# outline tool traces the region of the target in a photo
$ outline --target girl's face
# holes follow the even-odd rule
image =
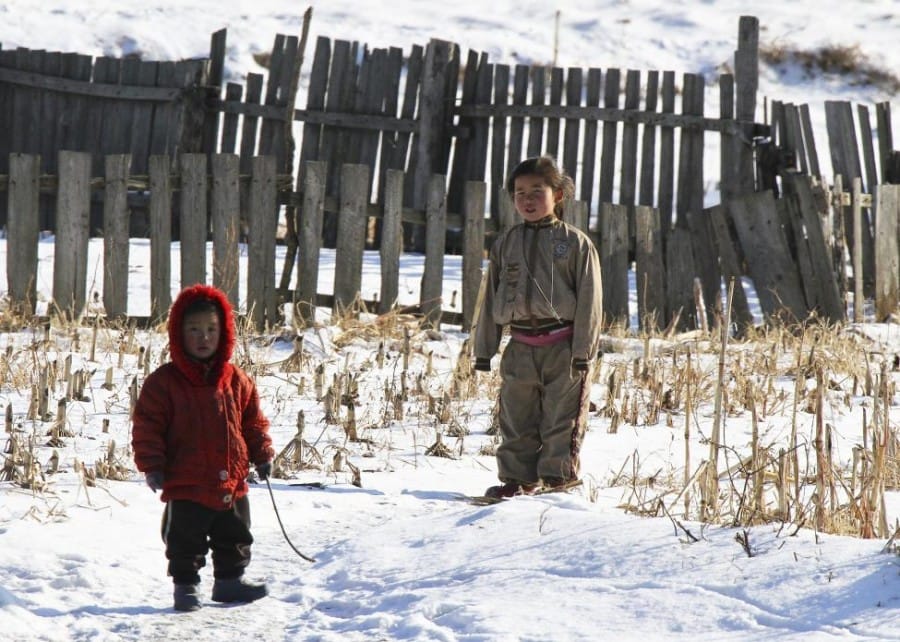
[[[552,213],[555,205],[562,197],[562,190],[553,190],[544,180],[542,176],[535,174],[527,174],[515,178],[513,195],[515,207],[518,213],[528,222],[535,222]]]
[[[184,350],[188,356],[196,360],[205,361],[214,356],[218,348],[221,331],[218,314],[213,311],[205,311],[192,314],[185,317],[182,330],[183,344]]]

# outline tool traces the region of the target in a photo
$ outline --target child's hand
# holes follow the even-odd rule
[[[261,464],[257,464],[255,468],[257,474],[260,479],[264,481],[271,475],[272,469],[272,462],[266,462]]]
[[[474,364],[474,371],[484,371],[489,372],[491,369],[491,360],[484,358],[476,358]]]
[[[154,472],[149,472],[145,474],[145,480],[147,485],[154,493],[158,490],[162,490],[165,479],[164,473],[158,471]]]

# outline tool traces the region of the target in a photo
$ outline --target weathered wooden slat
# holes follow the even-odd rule
[[[459,211],[462,202],[464,185],[469,176],[470,170],[467,163],[475,156],[471,149],[475,143],[475,118],[462,116],[459,119],[459,130],[466,133],[457,137],[454,147],[454,156],[451,173],[448,184],[448,209]],[[478,62],[479,58],[478,52],[469,49],[463,73],[460,98],[460,105],[476,104],[477,98],[476,93],[477,87],[479,66]]]
[[[256,153],[259,127],[259,120],[255,116],[244,115],[241,131],[240,158],[240,170],[243,175],[250,172],[253,157]],[[263,81],[263,75],[251,73],[246,77],[246,104],[252,104],[259,103],[262,95]]]
[[[220,153],[235,153],[237,144],[237,134],[239,122],[239,118],[237,114],[233,113],[226,113],[222,120],[222,130],[221,141],[219,147]],[[241,101],[243,94],[243,85],[236,83],[227,83],[225,93],[225,100],[238,102]]]
[[[416,142],[417,154],[414,177],[413,206],[418,209],[425,209],[427,202],[431,177],[433,173],[446,174],[446,164],[449,151],[445,146],[449,107],[455,96],[455,83],[453,87],[452,94],[448,95],[450,85],[447,70],[453,57],[458,55],[458,49],[448,42],[432,39],[427,48],[420,97],[419,111],[420,127]],[[490,94],[490,73],[486,66],[483,73],[479,64],[479,74],[484,73],[485,80],[479,82],[478,86],[486,89],[488,98]],[[484,167],[482,163],[480,175],[484,175]]]
[[[356,159],[355,148],[353,137],[354,133],[343,128],[334,130],[332,156],[330,160],[329,194],[340,194],[340,180],[343,173],[338,169],[345,164],[352,163]],[[359,61],[362,55],[357,51],[361,45],[357,42],[353,42],[350,47],[349,54],[344,61],[345,70],[342,76],[342,84],[337,87],[338,100],[337,105],[339,110],[343,112],[352,112],[354,108],[354,100],[358,87],[357,82],[359,74]],[[329,97],[336,88],[333,84],[329,89]],[[326,227],[330,233],[328,217],[326,215]]]
[[[862,154],[865,170],[865,177],[866,183],[873,191],[875,186],[879,184],[878,173],[873,141],[873,135],[868,107],[861,104],[857,106],[857,112],[859,124],[860,141],[862,146]],[[877,217],[877,210],[873,205],[873,219]]]
[[[331,54],[330,39],[320,36],[317,40],[308,85],[306,106],[308,111],[319,111],[324,109],[328,78],[328,72]],[[322,129],[320,124],[309,121],[304,121],[297,178],[298,189],[303,184],[304,178],[303,174],[307,166],[307,162],[317,160],[319,156],[319,146]]]
[[[819,316],[831,323],[838,323],[845,320],[845,313],[836,277],[831,262],[831,250],[825,239],[821,222],[823,213],[815,196],[809,177],[800,175],[789,175],[782,178],[786,193],[796,198],[799,222],[803,229],[797,227],[794,237],[800,240],[811,263],[809,288],[814,294],[813,300],[807,300]],[[829,205],[823,204],[826,211]]]
[[[660,330],[665,319],[666,306],[665,297],[665,263],[660,232],[658,209],[639,204],[635,209],[636,240],[635,245],[635,272],[639,323],[641,331],[650,332]]]
[[[384,71],[384,104],[383,113],[385,118],[397,118],[400,103],[400,84],[403,67],[403,53],[401,48],[391,47],[388,51]],[[392,131],[380,131],[381,142],[380,149],[380,176],[377,184],[376,201],[380,203],[384,202],[384,192],[386,181],[386,174],[389,169],[400,169],[389,166],[395,153],[396,133]]]
[[[776,210],[775,199],[770,191],[746,195],[733,199],[727,204],[759,301],[761,309],[766,317],[779,318],[788,324],[806,320],[807,312],[802,287]]]
[[[660,129],[660,144],[659,185],[657,193],[657,206],[660,212],[660,225],[661,235],[665,244],[668,231],[673,223],[674,185],[674,128],[664,124]],[[661,109],[662,114],[673,114],[675,107],[675,75],[673,71],[665,71],[663,75]]]
[[[851,185],[854,178],[863,178],[862,168],[855,131],[852,108],[849,102],[839,101],[825,101],[826,124],[834,173],[842,175],[845,186]],[[862,230],[863,281],[871,286],[874,270],[874,242],[869,225],[863,225]],[[849,250],[852,258],[855,245],[854,231],[851,210],[848,206],[843,208],[843,224]]]
[[[582,170],[581,189],[578,193],[580,199],[588,204],[589,208],[594,196],[594,188],[596,180],[596,159],[598,124],[596,120],[585,120],[582,159]],[[590,68],[587,75],[586,98],[586,107],[594,107],[599,106],[602,78],[602,73],[600,69]]]
[[[728,210],[722,205],[716,205],[708,209],[708,215],[725,284],[726,290],[731,289],[732,293],[731,318],[728,322],[732,322],[738,327],[738,332],[741,336],[753,325],[753,321],[742,280],[743,272],[741,267],[742,263],[740,249],[731,231],[731,226],[728,221]]]
[[[589,216],[588,205],[586,202],[574,199],[568,199],[564,205],[563,219],[585,233],[590,233],[589,226]]]
[[[382,116],[384,101],[384,73],[386,65],[386,49],[375,49],[364,63],[360,71],[360,78],[358,100],[358,113]],[[358,156],[357,162],[367,165],[370,169],[370,176],[378,177],[376,162],[380,138],[380,132],[376,130],[362,130],[357,135],[358,144],[356,145]],[[370,182],[369,190],[371,196],[372,187]]]
[[[684,331],[697,328],[696,304],[693,295],[693,280],[697,272],[694,263],[690,231],[686,228],[676,224],[668,231],[665,242],[666,278],[666,326],[679,331]]]
[[[129,222],[130,214],[127,203],[128,181],[131,159],[130,153],[105,156],[105,180],[103,210],[103,304],[108,318],[121,320],[127,317],[129,258]]]
[[[141,101],[132,105],[132,113],[130,127],[130,142],[129,146],[132,156],[132,165],[131,172],[145,175],[148,171],[148,161],[153,111],[152,103]],[[129,75],[134,73],[132,83],[139,86],[152,86],[155,81],[158,66],[156,62],[138,61],[134,70],[131,69],[135,63],[126,63]]]
[[[7,273],[7,287],[13,310],[20,313],[34,314],[37,297],[37,280],[39,225],[39,220],[37,215],[39,203],[39,182],[41,158],[35,155],[13,154],[9,158],[9,173],[6,269]]]
[[[446,181],[444,176],[434,173],[428,182],[426,212],[425,257],[420,295],[420,307],[427,325],[434,328],[439,328],[441,319],[444,251],[446,240],[446,204],[445,197]]]
[[[879,161],[883,182],[887,182],[889,159],[893,150],[893,139],[891,117],[890,102],[885,101],[876,104],[876,124],[878,133],[879,153]]]
[[[598,248],[603,272],[603,322],[606,327],[621,325],[627,328],[629,324],[628,295],[628,268],[629,264],[628,249],[627,207],[607,202],[600,202],[599,223],[600,244]]]
[[[637,125],[633,123],[623,123],[622,132],[619,203],[627,205],[634,205],[636,200],[638,129]],[[635,111],[639,109],[640,103],[640,73],[636,70],[627,70],[626,75],[624,108],[629,111]],[[634,229],[633,212],[629,217],[629,236],[633,234]]]
[[[208,68],[205,60],[199,59],[189,59],[176,62],[175,72],[177,85],[182,89],[181,99],[176,105],[172,139],[173,149],[172,154],[176,150],[181,153],[197,153],[205,151],[203,147],[204,137],[204,127],[206,107],[203,88],[208,84]]]
[[[253,160],[250,190],[250,203],[249,216],[251,221],[248,245],[247,311],[255,328],[260,331],[277,327],[281,322],[276,289],[275,260],[277,217],[275,180],[278,162],[276,156],[257,156]]]
[[[900,185],[878,185],[875,194],[879,215],[876,220],[875,235],[875,264],[877,268],[875,275],[875,321],[880,322],[888,322],[900,307]]]
[[[424,65],[424,48],[416,44],[412,48],[407,60],[406,78],[403,102],[401,109],[401,119],[412,119],[415,114]],[[403,169],[407,167],[415,167],[417,162],[415,147],[410,145],[411,133],[402,131],[397,134],[389,167],[393,169]],[[413,197],[413,186],[412,181],[404,181],[404,203],[412,203]]]
[[[641,146],[641,158],[638,199],[639,204],[649,206],[654,205],[654,189],[657,127],[646,123],[643,127]],[[645,101],[645,111],[649,113],[656,113],[659,95],[659,71],[650,71],[647,76],[647,81]],[[660,308],[660,320],[664,308]],[[657,227],[658,225],[658,211],[657,213]]]
[[[54,311],[70,321],[76,319],[81,315],[86,299],[87,255],[89,236],[88,223],[89,219],[91,160],[90,154],[82,152],[60,151],[58,160],[59,184],[57,196],[56,236],[54,252],[53,283],[53,295]]]
[[[560,124],[558,117],[548,117],[546,124],[546,136],[543,152],[548,154],[556,159],[560,158],[559,146]],[[553,67],[550,71],[550,87],[549,104],[551,107],[559,107],[562,103],[564,72],[563,68]]]
[[[489,145],[489,126],[486,119],[477,119],[472,125],[472,135],[468,149],[465,177],[466,180],[486,181],[487,160]],[[488,58],[486,54],[482,54],[479,61],[476,77],[475,90],[475,102],[483,104],[491,101],[493,82],[493,74],[494,66],[488,63]],[[442,165],[433,166],[432,173],[442,173]],[[453,210],[458,212],[461,208],[462,199]]]
[[[282,34],[276,34],[269,61],[268,74],[266,80],[266,88],[263,101],[265,105],[277,108],[276,112],[283,117],[285,100],[281,95],[284,88],[286,75],[284,71],[290,67],[290,57],[292,52],[296,53],[297,41],[296,37],[287,37]],[[260,154],[274,154],[279,155],[279,149],[282,145],[283,127],[278,121],[264,118],[261,124],[259,137],[258,148]]]
[[[598,197],[601,204],[614,202],[615,161],[617,146],[617,122],[606,121],[603,126],[599,188]],[[618,108],[620,91],[621,74],[619,69],[613,68],[607,70],[604,88],[604,107],[609,108]]]
[[[572,178],[577,186],[581,180],[580,169],[578,162],[578,152],[581,124],[578,119],[565,119],[564,124],[562,162],[562,166]],[[565,86],[566,90],[566,105],[580,106],[583,86],[582,68],[568,68]]]
[[[720,202],[724,203],[734,197],[737,191],[736,166],[730,161],[734,154],[735,146],[744,143],[735,134],[723,132],[720,135]],[[732,74],[721,74],[719,80],[719,98],[720,106],[719,117],[723,120],[734,120],[734,78]]]
[[[240,220],[239,157],[233,154],[213,154],[210,160],[211,167],[210,214],[212,233],[213,249],[212,284],[225,293],[233,308],[237,309],[239,302],[239,258],[238,245],[241,237]],[[249,286],[252,279],[261,279],[262,275],[248,269],[248,300],[260,293]],[[248,226],[252,237],[257,228],[264,227],[264,221],[250,217]],[[248,305],[248,310],[254,323],[257,319],[257,312]],[[254,201],[252,196],[249,201],[248,214],[253,211]]]
[[[325,188],[327,177],[327,168],[324,161],[306,161],[303,173],[303,199],[298,227],[298,243],[301,250],[298,255],[297,273],[294,314],[306,324],[310,324],[314,319],[318,279],[322,228],[324,213]]]
[[[682,128],[680,132],[678,164],[678,172],[676,198],[676,215],[675,226],[687,227],[687,218],[691,205],[691,192],[693,184],[693,178],[691,173],[695,166],[693,162],[693,146],[692,133]],[[694,98],[696,94],[695,88],[698,81],[698,74],[685,73],[683,77],[682,100],[682,113],[691,114],[694,109]]]
[[[523,142],[525,120],[520,116],[509,116],[509,130],[508,153],[503,180],[500,184],[494,185],[494,194],[503,189],[502,185],[512,170],[523,158]],[[518,106],[526,104],[529,81],[529,67],[525,65],[516,65],[514,74],[512,104]],[[497,220],[499,220],[499,213],[500,199],[492,194],[491,202],[498,201]]]
[[[739,138],[745,140],[753,140],[754,132],[746,130],[755,117],[759,76],[759,20],[752,16],[741,16],[739,20],[738,43],[734,56],[735,74],[735,116],[738,121],[744,121],[744,130]],[[735,195],[746,194],[755,190],[752,146],[736,143],[733,149],[734,153],[735,175],[738,182],[735,187]]]
[[[173,103],[166,101],[154,105],[153,109],[152,126],[150,137],[150,154],[168,154],[172,156],[172,149],[173,145],[170,141],[174,119],[175,107]],[[156,87],[174,91],[176,83],[174,62],[158,62],[156,69],[157,75],[155,81]]]
[[[181,280],[181,287],[206,283],[206,245],[208,233],[207,166],[207,158],[205,154],[182,154],[180,158],[181,182],[179,221]]]
[[[812,123],[808,104],[801,104],[800,111],[801,124],[810,174],[816,177],[821,177],[821,173]]]
[[[544,127],[544,116],[534,112],[529,114],[528,129],[527,157],[534,157],[540,155],[544,147],[543,143]],[[531,109],[542,107],[546,102],[546,69],[541,66],[532,66],[530,72],[532,89],[531,94]],[[510,111],[510,115],[516,115],[514,111]],[[522,109],[516,105],[515,108]]]
[[[348,83],[347,76],[352,74],[353,62],[351,55],[351,42],[337,39],[334,43],[329,74],[325,108],[327,112],[343,111],[342,106],[347,99],[341,95],[353,89],[352,82]],[[338,194],[338,185],[342,171],[338,152],[339,130],[334,127],[326,126],[322,128],[318,159],[327,162],[326,195]],[[323,233],[325,246],[335,247],[338,223],[336,216],[325,214]]]
[[[486,200],[486,183],[470,181],[466,185],[463,213],[464,217],[463,238],[461,293],[462,301],[462,332],[469,332],[472,328],[472,323],[474,318],[481,278],[484,253],[484,215]]]
[[[150,157],[148,163],[150,191],[150,277],[151,319],[160,319],[165,316],[171,304],[172,279],[171,274],[171,255],[172,195],[170,169],[171,161],[167,155],[155,155]]]
[[[397,303],[399,292],[399,262],[402,251],[402,220],[403,190],[404,172],[392,168],[385,175],[384,198],[384,213],[381,242],[379,249],[381,276],[381,287],[378,312],[385,315]]]
[[[502,186],[505,180],[506,172],[507,118],[495,118],[492,123],[491,138],[491,160],[490,183],[496,186]],[[497,104],[507,104],[509,100],[510,69],[508,65],[495,65],[494,72],[494,83],[493,102]],[[490,200],[490,215],[495,220],[499,214],[499,204],[496,198]],[[448,198],[448,208],[454,210],[451,204]],[[465,289],[463,296],[465,300]]]
[[[335,264],[341,267],[335,271],[333,316],[337,319],[349,314],[355,316],[359,311],[354,309],[361,291],[362,260],[365,247],[366,223],[366,186],[369,181],[368,167],[361,165],[346,164],[341,167],[341,209],[338,219],[337,240],[335,248]]]
[[[809,170],[809,166],[807,158],[808,154],[804,143],[800,118],[799,110],[794,104],[786,104],[784,107],[784,122],[787,141],[790,149],[794,150],[797,161],[798,167],[801,173],[808,174]]]
[[[223,28],[218,30],[211,35],[210,44],[208,79],[205,91],[205,99],[207,103],[220,97],[224,78],[224,72],[227,38],[227,30]],[[202,149],[211,152],[216,151],[216,142],[218,134],[220,118],[217,112],[207,113],[203,136]],[[229,150],[221,150],[227,153],[232,153],[234,149]]]

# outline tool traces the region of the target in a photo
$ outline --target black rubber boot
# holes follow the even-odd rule
[[[174,610],[184,612],[195,611],[201,608],[201,606],[197,584],[174,584]]]
[[[252,602],[268,595],[268,590],[266,585],[249,582],[242,577],[230,579],[216,579],[212,591],[212,600],[216,602],[226,603],[237,602]]]

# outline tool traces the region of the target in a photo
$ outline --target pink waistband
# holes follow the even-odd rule
[[[553,330],[546,333],[534,335],[514,331],[511,331],[511,339],[529,346],[536,347],[548,346],[570,338],[574,333],[574,327],[570,325],[565,327]]]

